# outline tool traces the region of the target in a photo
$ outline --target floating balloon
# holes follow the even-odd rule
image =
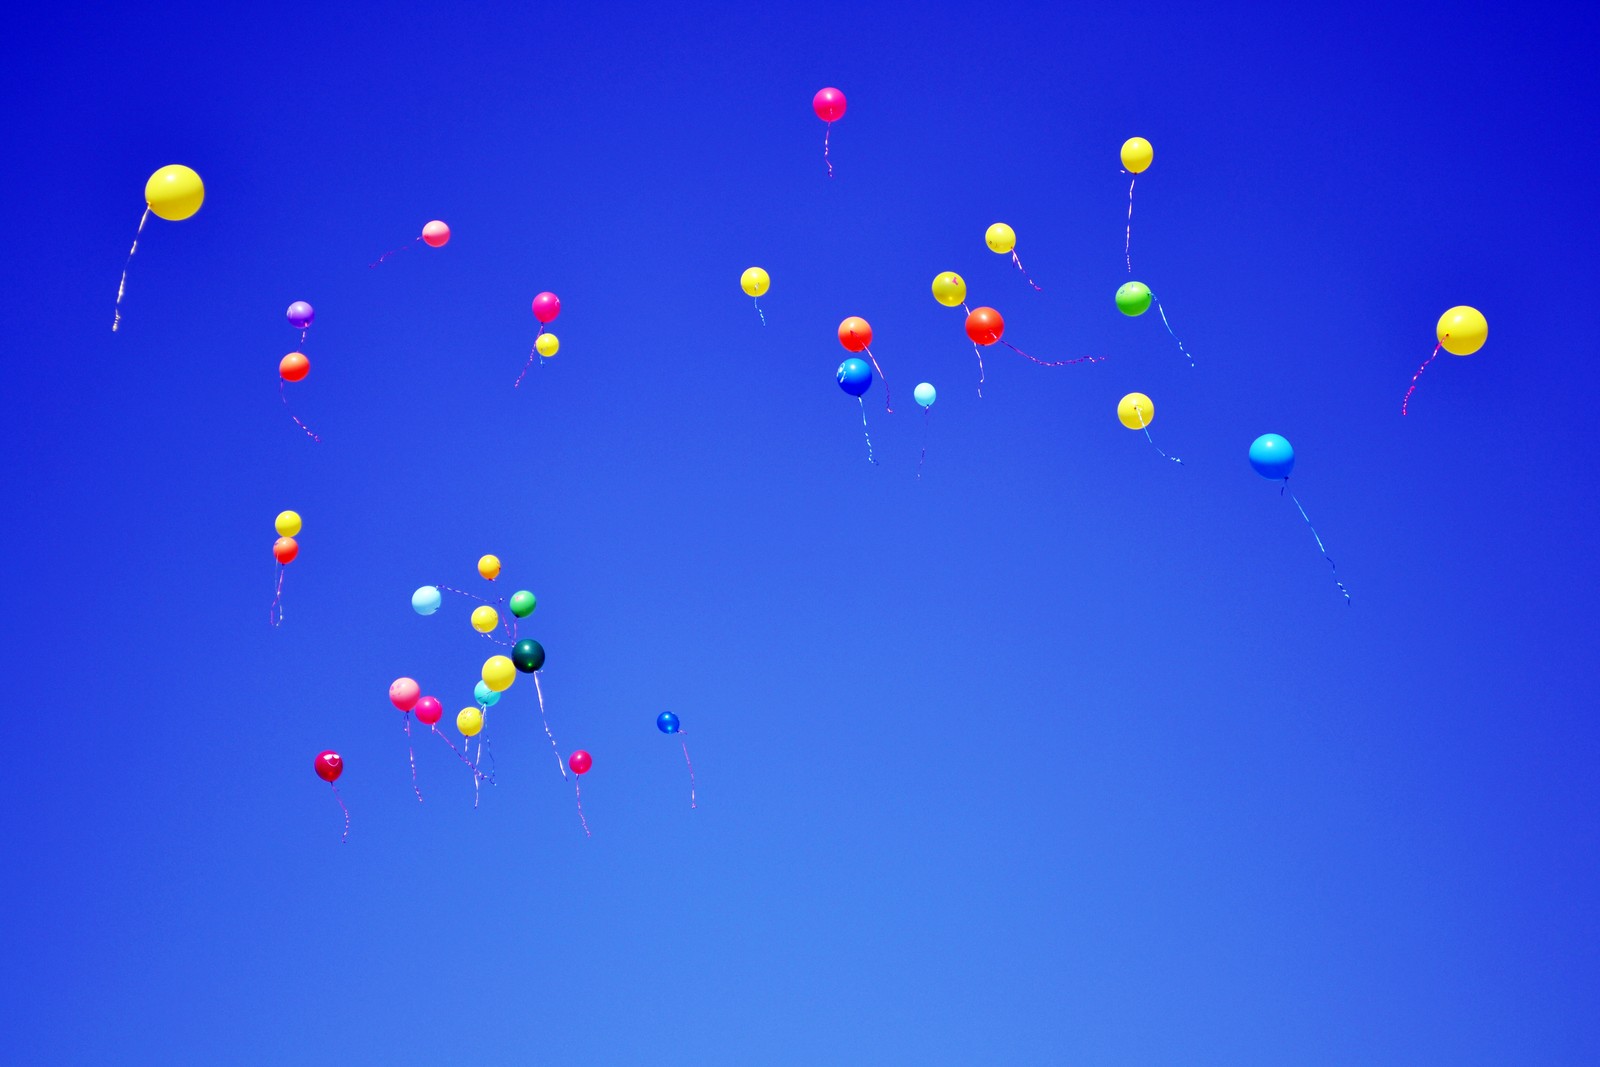
[[[856,358],[848,358],[840,364],[836,373],[836,379],[841,389],[848,394],[858,399],[861,409],[864,435],[867,445],[869,463],[876,464],[865,413],[863,395],[870,387],[872,380],[872,371],[866,362]]]
[[[286,316],[291,326],[303,332],[307,330],[314,320],[314,309],[307,301],[294,301],[287,309]]]
[[[1101,361],[1104,357],[1086,356],[1068,360],[1054,361],[1043,361],[1032,356],[1003,339],[1005,323],[1000,313],[991,307],[982,306],[968,313],[965,328],[969,339],[976,345],[989,346],[997,342],[1002,344],[1017,354],[1040,366],[1057,367],[1086,362],[1091,363]]]
[[[494,630],[499,624],[498,614],[493,607],[486,605],[481,605],[474,609],[471,615],[471,624],[474,630],[483,634],[487,634]]]
[[[1294,451],[1288,440],[1277,434],[1264,434],[1254,440],[1249,448],[1249,462],[1259,475],[1270,480],[1283,480],[1280,495],[1287,494],[1296,507],[1312,534],[1319,551],[1330,566],[1336,584],[1347,605],[1351,604],[1351,597],[1343,582],[1338,579],[1336,567],[1307,513],[1294,494],[1287,491],[1288,479],[1294,465]]]
[[[419,720],[427,725],[433,725],[440,721],[443,711],[442,703],[436,698],[432,696],[423,696],[415,703],[413,710]]]
[[[392,256],[408,249],[417,243],[423,243],[432,248],[441,248],[449,242],[451,235],[450,227],[441,220],[432,220],[424,225],[421,234],[410,243],[386,252],[375,261],[369,264],[369,268],[376,267]]]
[[[966,306],[967,287],[963,278],[954,272],[945,271],[935,276],[932,286],[933,294],[937,302],[946,307],[959,307],[970,315],[971,309]],[[978,394],[981,399],[985,375],[982,353],[974,341],[973,350],[979,367],[980,375],[978,386]]]
[[[477,565],[478,571],[483,578],[492,581],[496,579],[501,569],[500,559],[492,554],[486,554],[480,558]]]
[[[299,534],[302,528],[302,519],[296,511],[286,510],[279,513],[274,522],[275,531],[282,537],[293,537]]]
[[[341,839],[341,845],[347,841],[349,826],[349,814],[335,783],[343,772],[343,760],[339,754],[331,750],[325,750],[317,755],[314,761],[314,770],[318,777],[329,784],[344,815],[345,820],[344,833]]]
[[[113,333],[120,328],[120,304],[125,292],[127,274],[145,224],[152,213],[167,221],[182,221],[192,216],[199,210],[204,198],[204,187],[198,174],[190,168],[180,165],[168,165],[157,170],[147,181],[145,189],[146,208],[141,218],[120,279],[114,310]]]
[[[414,592],[411,603],[417,614],[424,616],[432,615],[438,610],[442,603],[442,595],[440,589],[434,586],[421,586]]]
[[[509,605],[512,614],[519,619],[526,618],[533,613],[537,605],[537,597],[531,592],[523,590],[516,593],[510,598]]]
[[[491,707],[497,704],[501,698],[501,694],[489,688],[485,682],[481,680],[474,685],[474,698],[480,706]]]
[[[678,718],[674,713],[667,711],[658,715],[656,722],[658,728],[662,733],[670,735],[676,734],[680,736],[680,741],[688,770],[691,787],[691,808],[697,808],[695,774],[686,743],[682,736],[683,732]]]
[[[296,540],[291,537],[284,536],[277,539],[273,547],[273,553],[279,564],[287,564],[297,557],[298,548]]]
[[[408,677],[401,677],[392,682],[389,688],[389,699],[397,709],[406,712],[413,710],[421,698],[420,686],[415,680]]]
[[[1117,307],[1125,316],[1136,317],[1141,315],[1154,303],[1165,328],[1189,363],[1192,368],[1194,364],[1193,359],[1172,329],[1161,305],[1147,285],[1137,281],[1129,281],[1120,286],[1116,291],[1115,300]]]
[[[760,308],[758,298],[766,293],[770,286],[770,278],[767,272],[759,267],[749,267],[741,274],[740,283],[741,289],[752,299],[763,326],[765,325],[764,313]]]
[[[301,527],[300,515],[292,511],[285,511],[278,515],[274,523],[275,531],[279,534],[271,549],[276,562],[274,595],[269,610],[269,623],[275,627],[281,625],[283,614],[281,598],[286,566],[298,557],[298,544],[296,538],[284,531],[292,528],[294,533],[299,534]]]
[[[532,301],[532,310],[535,318],[542,325],[546,325],[554,321],[559,315],[561,308],[560,300],[554,293],[546,291],[538,294]]]
[[[552,333],[544,333],[537,337],[535,343],[535,350],[541,358],[553,358],[559,350],[559,339]]]
[[[517,642],[513,649],[512,662],[518,671],[531,674],[541,669],[545,662],[546,654],[541,644],[533,639],[522,639]]]
[[[545,291],[538,294],[532,299],[532,312],[539,325],[533,348],[513,387],[519,387],[527,371],[536,359],[550,358],[554,356],[559,347],[559,343],[553,336],[545,333],[545,326],[554,321],[559,315],[561,306],[559,298],[552,292]]]
[[[1441,349],[1458,356],[1466,356],[1477,352],[1486,341],[1488,329],[1486,319],[1477,309],[1463,305],[1450,308],[1440,318],[1436,327],[1437,344],[1433,351],[1413,376],[1402,403],[1402,416],[1408,414],[1409,399],[1417,386],[1418,379],[1436,357]]]
[[[1003,255],[1009,253],[1014,264],[1030,285],[1037,291],[1042,290],[1031,278],[1021,264],[1015,249],[1017,241],[1015,232],[1011,226],[1001,222],[996,222],[988,227],[985,234],[985,243],[992,252]]]
[[[591,836],[581,804],[581,786],[577,781],[592,768],[592,759],[589,753],[583,750],[576,750],[569,756],[568,763],[574,775],[575,793],[577,804],[577,808],[586,836]]]
[[[1133,192],[1136,176],[1149,167],[1153,157],[1153,149],[1149,141],[1141,137],[1134,137],[1125,141],[1120,151],[1120,158],[1125,172],[1131,176],[1128,197],[1127,224],[1125,234],[1125,265],[1131,274],[1131,218],[1133,207]]]
[[[285,383],[296,383],[305,379],[309,373],[309,360],[305,354],[298,351],[287,353],[280,361],[280,400],[296,425],[300,428],[314,441],[320,441],[319,437],[295,414],[288,404],[285,388]]]
[[[1151,444],[1162,457],[1181,465],[1183,460],[1167,454],[1155,445],[1148,428],[1153,419],[1154,410],[1153,403],[1147,395],[1134,392],[1124,396],[1117,406],[1117,416],[1123,426],[1131,430],[1142,431]]]
[[[842,320],[837,333],[841,344],[847,351],[854,353],[864,353],[871,362],[874,371],[883,382],[886,400],[886,413],[892,413],[891,400],[887,381],[870,347],[873,336],[872,328],[863,318],[852,316]]]
[[[667,734],[673,734],[680,731],[680,723],[678,717],[672,712],[664,712],[657,716],[657,726],[660,731]]]
[[[488,780],[493,784],[492,775],[483,775],[480,770],[485,743],[480,735],[485,726],[486,716],[484,710],[477,707],[468,707],[460,710],[456,718],[457,729],[463,737],[463,750],[470,747],[469,743],[472,738],[479,737],[476,753],[471,759],[465,760],[474,772],[474,809],[479,806],[479,788],[483,780]]]
[[[818,90],[813,99],[813,108],[818,117],[827,124],[824,145],[824,155],[829,177],[833,177],[833,169],[829,155],[829,140],[832,123],[842,117],[846,109],[846,100],[844,94],[836,88],[828,87]]]
[[[414,794],[419,802],[424,801],[417,782],[415,753],[411,738],[410,718],[412,714],[449,748],[459,761],[465,764],[473,773],[475,790],[479,781],[487,780],[493,785],[493,776],[483,774],[476,763],[455,746],[437,726],[443,716],[443,705],[439,699],[431,695],[415,696],[419,691],[416,681],[402,677],[391,684],[390,697],[395,706],[405,713],[404,723]],[[478,708],[469,709],[477,718],[475,733],[482,728],[483,718]],[[457,716],[458,729],[463,725],[462,716]]]
[[[915,387],[913,395],[915,401],[924,411],[923,442],[918,464],[917,477],[920,480],[926,452],[928,417],[937,395],[935,388],[931,383],[923,382]]]
[[[491,657],[484,663],[481,674],[482,680],[492,690],[503,693],[515,682],[516,669],[511,659],[503,655],[496,655]]]
[[[469,707],[459,710],[456,720],[458,731],[465,737],[473,737],[481,731],[483,726],[483,715],[478,707]]]

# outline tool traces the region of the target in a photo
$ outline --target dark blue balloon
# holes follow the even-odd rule
[[[672,734],[678,732],[680,728],[679,720],[677,716],[670,712],[662,712],[657,719],[657,726],[663,733]]]
[[[1257,438],[1249,448],[1249,459],[1252,466],[1263,477],[1273,480],[1286,479],[1294,466],[1294,450],[1285,438],[1277,434],[1266,434]]]
[[[840,364],[837,373],[837,381],[841,388],[850,395],[859,397],[865,393],[871,385],[873,376],[871,368],[865,361],[855,358],[849,358]]]

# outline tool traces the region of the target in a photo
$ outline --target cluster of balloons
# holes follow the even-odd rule
[[[554,357],[559,349],[559,339],[552,333],[547,333],[545,327],[556,319],[561,309],[561,303],[556,294],[547,291],[537,294],[532,301],[532,312],[539,325],[533,348],[522,370],[514,384],[514,388],[519,387],[524,375],[536,359],[540,361]]]
[[[411,741],[410,716],[414,713],[419,721],[425,725],[472,771],[476,796],[477,785],[486,779],[493,783],[492,776],[486,775],[480,770],[479,765],[457,749],[447,736],[438,730],[437,724],[443,716],[443,703],[436,697],[423,694],[419,683],[409,677],[401,677],[394,680],[389,687],[389,699],[392,705],[403,714],[414,794],[419,804],[423,799],[417,780],[415,756]],[[476,736],[483,727],[483,713],[476,707],[463,709],[457,716],[456,725],[465,739]]]
[[[297,383],[305,379],[309,373],[309,360],[302,350],[297,349],[283,356],[279,366],[280,384],[280,398],[294,423],[316,443],[320,439],[294,412],[289,406],[285,390],[286,383]],[[315,317],[314,309],[307,301],[297,300],[287,308],[286,317],[292,327],[301,331],[300,345],[303,349],[307,332]]]
[[[278,536],[271,549],[276,562],[274,595],[269,612],[270,624],[275,627],[281,625],[283,614],[281,601],[285,567],[298,557],[298,543],[296,539],[302,528],[302,517],[294,510],[284,510],[277,515],[274,521],[274,528]]]

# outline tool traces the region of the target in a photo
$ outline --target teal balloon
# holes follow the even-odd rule
[[[538,642],[532,639],[524,639],[518,641],[514,646],[511,658],[516,669],[524,673],[532,673],[538,671],[544,663],[546,658],[544,649]]]
[[[480,680],[474,687],[474,698],[477,703],[485,707],[494,706],[500,698],[500,693],[488,687],[486,683]]]
[[[439,589],[433,586],[424,586],[417,589],[413,594],[411,602],[413,607],[417,614],[427,616],[436,612],[442,604],[442,595]]]
[[[930,383],[924,382],[917,385],[914,390],[913,396],[916,403],[925,409],[930,408],[936,400],[936,388]]]
[[[533,613],[537,604],[537,598],[532,592],[524,590],[516,592],[510,599],[509,607],[513,615],[519,618],[526,618]]]
[[[1252,467],[1263,477],[1273,480],[1287,479],[1293,468],[1295,459],[1293,448],[1285,438],[1277,434],[1268,433],[1259,437],[1250,445],[1249,458]]]
[[[1115,298],[1118,309],[1125,315],[1132,317],[1142,315],[1151,305],[1153,297],[1151,290],[1141,282],[1129,281],[1118,288]]]

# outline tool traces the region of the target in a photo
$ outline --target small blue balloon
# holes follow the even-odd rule
[[[662,712],[657,719],[657,726],[663,733],[670,734],[677,733],[680,728],[679,719],[674,713],[668,712]]]
[[[837,381],[841,388],[850,395],[859,397],[865,393],[871,385],[873,376],[871,368],[866,362],[856,358],[849,358],[840,364],[837,373]]]
[[[425,616],[430,615],[438,610],[442,602],[442,595],[439,589],[433,586],[424,586],[417,589],[412,596],[412,605],[417,614]]]
[[[1262,476],[1271,480],[1280,480],[1288,477],[1294,465],[1294,450],[1288,441],[1280,435],[1268,433],[1258,437],[1251,445],[1249,451],[1249,460],[1254,469]]]
[[[474,698],[477,703],[485,707],[495,706],[502,694],[492,689],[484,682],[480,680],[474,687]]]
[[[936,400],[936,388],[930,383],[924,382],[917,385],[914,390],[913,395],[915,402],[924,409],[930,408]]]

